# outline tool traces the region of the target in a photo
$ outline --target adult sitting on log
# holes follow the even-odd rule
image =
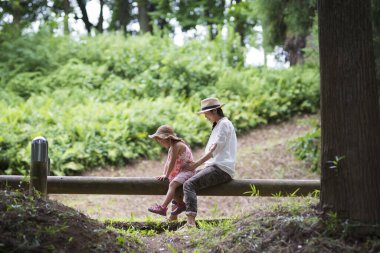
[[[186,206],[187,223],[186,223],[185,227],[192,227],[196,225],[195,220],[197,213],[197,192],[201,189],[231,181],[235,173],[235,165],[237,149],[237,139],[235,129],[229,118],[225,117],[221,107],[224,106],[215,98],[208,98],[201,101],[201,111],[197,112],[199,114],[204,114],[206,119],[213,124],[212,131],[205,149],[205,155],[195,162],[189,165],[192,170],[205,163],[205,167],[202,169],[197,171],[196,174],[185,182],[183,187]],[[208,151],[214,149],[213,153]]]

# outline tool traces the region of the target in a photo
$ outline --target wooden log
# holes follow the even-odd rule
[[[47,190],[48,194],[99,194],[122,195],[165,195],[168,187],[168,182],[162,182],[153,178],[139,177],[99,177],[77,176],[67,176],[63,177],[55,176],[48,176],[47,181]],[[258,196],[305,196],[315,191],[320,189],[320,181],[316,180],[260,179],[236,179],[227,183],[201,190],[198,194],[200,196],[249,196],[253,195]],[[20,176],[0,176],[0,186],[3,190],[6,185],[11,188],[17,187],[21,181],[25,181],[24,177]],[[20,185],[25,188],[25,182]],[[254,185],[255,192],[252,190]]]
[[[29,191],[29,176],[25,176],[5,175],[0,175],[0,189],[3,190],[13,190],[17,189],[25,191]]]

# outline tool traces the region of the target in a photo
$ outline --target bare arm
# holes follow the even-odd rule
[[[178,143],[174,144],[172,148],[172,152],[170,161],[167,162],[164,169],[164,173],[162,176],[156,177],[159,180],[165,180],[165,178],[169,178],[169,176],[173,170],[174,168],[175,163],[178,157],[183,151],[183,147],[179,141]]]
[[[208,152],[199,159],[193,163],[188,165],[190,166],[187,168],[190,170],[194,170],[208,160],[213,157],[213,150],[214,152],[218,144],[213,144],[210,148]]]

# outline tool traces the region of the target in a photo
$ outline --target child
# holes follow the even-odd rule
[[[193,162],[193,156],[190,147],[180,138],[176,136],[172,127],[168,125],[161,125],[153,135],[149,135],[149,137],[154,139],[162,146],[168,149],[168,155],[167,160],[164,166],[164,170],[162,175],[155,178],[161,181],[168,179],[170,183],[165,199],[161,205],[157,204],[147,209],[151,212],[161,215],[166,216],[167,211],[167,207],[174,197],[176,189],[184,183],[189,178],[194,175],[194,170],[189,170],[187,165]],[[173,207],[171,214],[175,217],[182,212],[186,210],[186,206],[182,199],[175,199],[177,200],[172,202],[177,206]]]

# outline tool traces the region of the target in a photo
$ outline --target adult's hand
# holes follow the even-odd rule
[[[191,161],[187,162],[187,163],[183,165],[182,169],[186,171],[193,171],[197,168],[197,164],[195,162]]]

